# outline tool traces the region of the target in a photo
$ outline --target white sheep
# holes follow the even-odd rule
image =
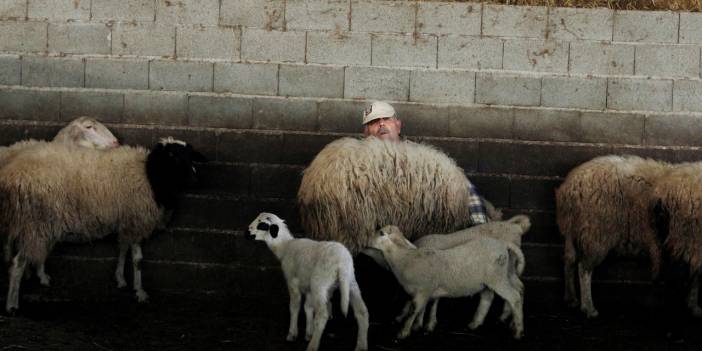
[[[142,258],[140,242],[150,236],[161,220],[162,211],[174,208],[177,193],[196,180],[192,161],[204,161],[204,157],[184,142],[168,138],[160,141],[150,153],[146,149],[125,146],[106,151],[49,144],[20,153],[0,169],[0,230],[8,234],[8,240],[16,252],[10,272],[6,310],[12,314],[18,307],[19,289],[22,275],[27,265],[42,265],[55,244],[64,241],[87,241],[102,238],[113,232],[117,233],[120,250],[120,257],[115,275],[119,286],[124,286],[124,259],[127,249],[131,247],[134,272],[134,287],[138,301],[145,301],[148,297],[141,285],[141,271],[139,265]]]
[[[103,150],[113,148],[119,146],[118,141],[105,125],[94,119],[89,117],[79,117],[72,121],[58,132],[51,142],[58,143],[68,146],[84,147]],[[18,154],[29,149],[46,144],[46,142],[32,139],[16,142],[12,145],[4,147],[0,147],[0,167],[9,162]],[[50,286],[50,278],[45,272],[45,266],[42,264],[37,267],[37,274],[42,285]],[[10,262],[12,255],[10,245],[6,242],[4,247],[5,255],[5,261]],[[29,274],[29,269],[25,272]]]
[[[297,337],[298,331],[297,324],[301,298],[304,293],[305,299],[306,331],[305,338],[310,341],[307,347],[308,351],[317,350],[329,315],[331,294],[338,288],[340,292],[342,313],[346,316],[350,301],[358,326],[357,342],[354,350],[366,350],[369,321],[368,312],[354,275],[353,259],[348,249],[338,242],[326,241],[316,241],[303,238],[297,239],[293,237],[283,220],[273,214],[264,212],[259,214],[249,226],[248,238],[265,242],[281,263],[288,287],[290,298],[290,323],[287,340],[292,341]]]
[[[505,221],[495,221],[467,228],[453,233],[445,234],[432,234],[423,236],[412,243],[418,248],[427,248],[443,250],[462,245],[476,238],[483,237],[489,237],[516,245],[521,248],[521,237],[531,228],[531,223],[529,217],[525,215],[517,215]],[[439,298],[433,300],[430,309],[430,319],[426,327],[427,331],[432,332],[437,322],[436,313]],[[405,305],[402,312],[395,320],[399,322],[405,319],[411,310],[411,301]],[[509,317],[510,313],[509,304],[505,303],[500,320],[504,321]],[[424,308],[418,315],[414,328],[419,328],[423,326],[424,312]],[[515,267],[516,262],[512,262],[510,269]],[[517,285],[521,284],[521,281],[512,281]],[[523,290],[522,286],[519,290]]]
[[[475,329],[482,324],[495,293],[509,304],[513,316],[512,325],[515,339],[520,339],[523,333],[523,285],[517,276],[524,269],[524,256],[520,249],[514,244],[487,237],[476,238],[462,245],[444,250],[417,248],[406,239],[398,227],[390,225],[380,229],[377,236],[372,240],[370,246],[381,251],[399,282],[407,293],[412,296],[413,310],[398,335],[399,340],[409,336],[412,325],[429,300],[445,297],[464,297],[480,293],[481,300],[470,327]],[[512,272],[510,261],[513,256],[516,262],[516,272]]]

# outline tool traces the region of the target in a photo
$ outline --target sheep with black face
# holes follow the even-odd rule
[[[119,287],[125,286],[124,265],[127,249],[131,247],[134,271],[133,284],[138,301],[145,301],[148,297],[141,284],[140,264],[142,257],[140,242],[150,236],[162,219],[163,212],[174,208],[176,195],[196,179],[193,161],[205,161],[204,157],[186,142],[164,137],[150,152],[143,148],[124,146],[105,151],[82,148],[77,149],[59,145],[38,146],[20,154],[0,169],[0,230],[6,232],[14,253],[10,274],[6,310],[11,313],[18,308],[19,290],[22,275],[27,265],[42,265],[56,243],[66,241],[78,242],[98,239],[116,231],[120,250],[118,265],[115,274]]]
[[[304,306],[306,318],[306,339],[310,340],[307,350],[311,351],[319,349],[320,340],[330,312],[330,298],[334,290],[339,289],[341,297],[341,308],[343,315],[347,314],[350,302],[358,325],[358,332],[355,350],[367,350],[367,332],[369,324],[368,312],[355,278],[352,255],[345,246],[337,242],[312,240],[303,238],[297,239],[293,237],[284,221],[275,215],[263,212],[249,226],[249,239],[264,241],[280,261],[287,282],[290,299],[290,323],[287,340],[291,341],[295,339],[298,333],[297,322],[302,294],[305,298]]]

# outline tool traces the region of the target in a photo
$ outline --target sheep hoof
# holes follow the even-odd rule
[[[287,341],[291,342],[296,340],[297,339],[297,335],[295,334],[289,333],[286,337],[286,341]]]
[[[599,312],[595,309],[581,308],[582,312],[585,313],[585,314],[588,319],[592,319],[597,317],[599,314]]]
[[[46,287],[50,287],[50,277],[47,275],[43,275],[45,276],[40,276],[40,284]]]
[[[564,300],[567,306],[572,308],[577,307],[579,306],[579,302],[576,298],[566,297]]]
[[[126,281],[122,280],[117,280],[117,287],[121,289],[121,288],[125,288],[127,286]]]
[[[8,316],[13,317],[15,317],[17,314],[18,308],[16,307],[8,307],[6,309]]]
[[[480,328],[481,323],[471,322],[468,326],[469,329],[474,330],[478,328],[479,326]]]
[[[147,302],[149,297],[147,293],[144,291],[137,291],[136,293],[136,297],[138,302],[141,303]]]
[[[410,334],[409,331],[404,331],[404,330],[399,333],[398,332],[397,338],[398,340],[402,340],[406,339],[409,335]]]
[[[306,341],[310,341],[312,337],[312,333],[306,333],[305,335],[305,339]]]
[[[690,308],[692,316],[696,318],[702,318],[702,308],[698,307],[700,306],[695,306]]]
[[[514,339],[516,340],[520,340],[523,336],[523,332],[522,330],[518,330],[514,332]]]

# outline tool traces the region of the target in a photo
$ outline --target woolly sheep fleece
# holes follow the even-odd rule
[[[433,147],[408,141],[399,142],[385,141],[373,137],[360,140],[353,138],[341,138],[327,145],[315,158],[304,172],[298,194],[302,226],[308,236],[318,240],[335,240],[343,243],[355,254],[368,245],[375,234],[376,228],[391,224],[397,225],[409,239],[413,240],[427,233],[444,233],[469,226],[469,183],[462,169],[447,155]]]
[[[700,208],[702,201],[702,162],[679,164],[668,174],[660,179],[654,187],[654,200],[660,199],[662,205],[669,214],[668,235],[664,244],[668,253],[675,259],[689,264],[692,273],[702,271],[702,212]]]
[[[652,272],[654,277],[659,270],[661,250],[652,222],[650,197],[653,190],[653,183],[669,170],[669,164],[635,156],[603,156],[584,163],[571,171],[556,192],[556,218],[560,231],[565,237],[565,260],[567,265],[582,262],[587,267],[593,268],[601,262],[611,249],[626,256],[647,253],[652,262]]]

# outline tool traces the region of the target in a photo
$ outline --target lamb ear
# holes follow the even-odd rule
[[[270,225],[264,222],[260,222],[257,226],[257,229],[260,230],[266,231],[269,229]]]
[[[276,238],[278,234],[279,229],[278,225],[274,224],[270,225],[270,230],[269,232],[273,238]]]

